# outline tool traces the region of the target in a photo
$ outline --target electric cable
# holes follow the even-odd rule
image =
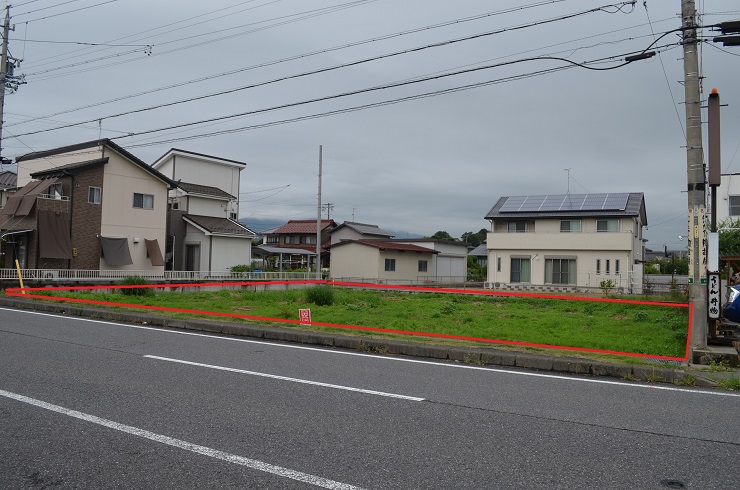
[[[510,12],[511,8],[478,15],[398,32],[355,42],[314,51],[298,55],[240,68],[216,74],[198,78],[124,96],[114,98],[100,102],[37,117],[39,119],[46,118],[93,107],[166,90],[243,72],[317,55],[370,43],[380,41],[442,27],[461,23]],[[549,0],[544,2],[517,7],[516,10],[558,2],[566,0]],[[28,122],[35,120],[31,118]]]
[[[72,124],[23,133],[18,136],[24,136],[62,129],[78,125],[90,123],[100,119],[107,119],[144,112],[180,104],[233,93],[278,82],[330,71],[388,58],[440,47],[498,34],[542,25],[553,22],[560,21],[604,10],[604,6],[584,11],[512,27],[508,27],[430,44],[407,49],[351,62],[292,75],[222,91],[160,104],[154,106],[126,111],[119,113],[84,121],[77,124]],[[476,68],[469,71],[475,71],[481,68]],[[494,67],[497,65],[490,65],[487,67]]]

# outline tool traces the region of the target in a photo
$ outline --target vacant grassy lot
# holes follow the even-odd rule
[[[216,292],[157,292],[150,296],[129,296],[119,291],[99,294],[61,292],[54,295],[120,303],[137,304],[182,309],[221,312],[267,318],[298,320],[298,309],[311,308],[313,322],[360,326],[500,340],[676,357],[684,357],[685,351],[689,308],[617,303],[515,297],[345,289],[336,287],[331,290],[332,305],[318,306],[308,299],[311,288],[280,291],[223,290]],[[188,314],[158,312],[169,316],[192,317]]]

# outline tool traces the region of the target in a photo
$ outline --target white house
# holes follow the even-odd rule
[[[252,257],[251,240],[257,235],[238,222],[239,210],[240,175],[246,164],[232,160],[176,149],[171,149],[151,166],[170,178],[177,186],[169,192],[169,219],[166,249],[168,269],[206,272],[215,271],[225,271],[232,266],[251,263]]]
[[[331,278],[338,281],[359,281],[366,280],[386,282],[392,284],[413,284],[436,276],[431,264],[439,252],[426,247],[389,240],[345,240],[331,246]]]
[[[485,217],[491,224],[491,229],[487,236],[488,268],[486,287],[508,289],[565,291],[599,287],[607,283],[624,292],[642,293],[644,251],[643,228],[647,223],[643,193],[600,193],[596,194],[575,194],[501,197]]]
[[[720,185],[717,189],[717,199],[716,220],[718,224],[730,218],[734,220],[740,219],[740,173],[734,173],[732,174],[722,174]]]
[[[467,244],[455,241],[429,238],[405,238],[403,239],[395,239],[396,242],[416,245],[421,247],[428,248],[437,252],[434,256],[430,265],[433,275],[439,280],[459,282],[464,282],[467,278],[467,259],[468,249]]]

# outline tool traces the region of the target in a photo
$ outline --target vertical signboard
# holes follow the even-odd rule
[[[705,237],[707,236],[707,230],[706,207],[700,206],[698,210],[699,211],[697,219],[695,239],[700,241],[698,242],[699,249],[699,272],[700,284],[707,284],[707,245]]]
[[[311,313],[310,309],[299,309],[299,320],[301,325],[309,325],[311,322]]]
[[[721,304],[720,272],[708,272],[708,318],[715,320],[720,318]]]
[[[694,274],[695,270],[694,265],[695,258],[694,256],[693,243],[695,230],[694,213],[694,209],[689,207],[688,212],[688,233],[687,238],[688,244],[688,283],[693,285],[694,281]],[[698,230],[696,231],[697,235],[698,235]]]

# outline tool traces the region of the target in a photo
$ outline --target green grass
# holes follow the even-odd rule
[[[93,293],[62,293],[63,296],[114,302],[227,313],[281,319],[298,319],[298,309],[311,308],[313,322],[361,326],[479,338],[677,357],[682,357],[685,352],[688,309],[684,307],[669,307],[616,303],[518,297],[483,296],[348,289],[334,287],[332,304],[319,306],[310,301],[311,295],[306,289],[279,291],[225,290],[201,293],[158,291],[152,296],[125,296],[119,292]],[[158,312],[170,316],[189,318],[190,314]]]

